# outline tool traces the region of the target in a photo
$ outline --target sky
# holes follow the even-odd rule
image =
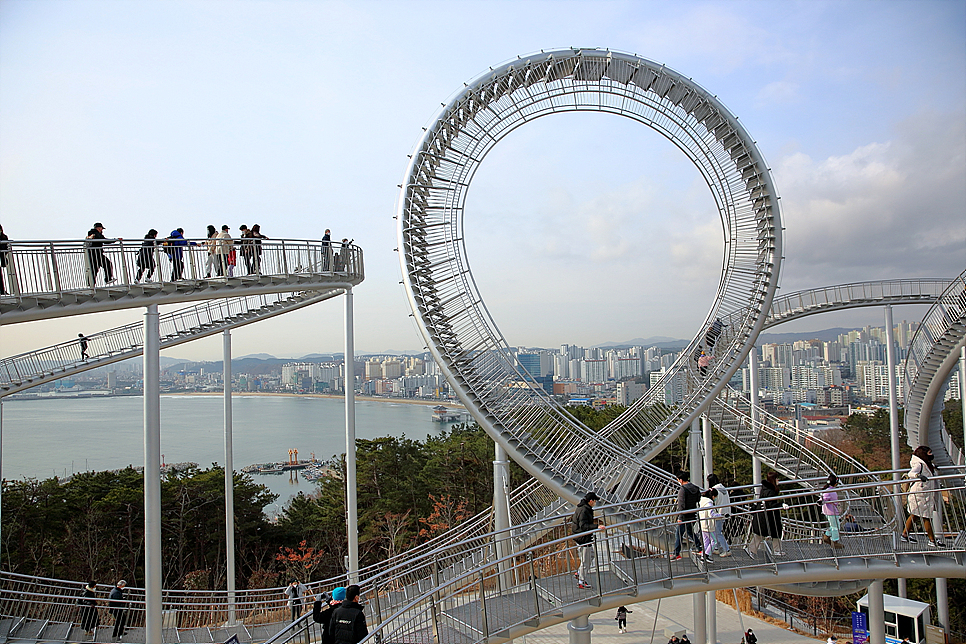
[[[0,0],[0,223],[11,239],[81,239],[96,220],[105,223],[107,235],[139,240],[150,227],[202,238],[206,225],[258,224],[269,238],[317,239],[330,227],[333,239],[351,238],[364,249],[366,281],[354,290],[355,350],[360,354],[424,349],[401,283],[394,212],[410,153],[439,110],[472,79],[515,56],[568,47],[599,47],[628,52],[666,64],[712,92],[742,121],[770,165],[781,197],[785,255],[779,293],[862,280],[957,276],[966,266],[966,5],[965,1],[745,2],[356,1],[351,2]],[[713,304],[722,264],[722,230],[709,189],[682,152],[646,126],[613,115],[563,114],[537,120],[511,133],[490,152],[473,180],[466,203],[465,237],[471,268],[490,313],[511,345],[554,347],[564,343],[586,346],[655,336],[691,338]],[[340,298],[233,331],[234,356],[266,352],[283,358],[343,351],[344,305]],[[0,327],[0,355],[10,355],[139,320],[143,311],[133,310]],[[774,329],[781,332],[882,324],[881,308],[809,318]],[[219,361],[223,345],[217,336],[171,349],[172,357]],[[895,310],[895,320],[921,318],[919,307]]]

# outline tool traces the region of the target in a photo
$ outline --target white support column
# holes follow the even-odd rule
[[[346,494],[347,516],[348,558],[347,574],[350,583],[356,583],[358,579],[358,526],[356,476],[356,452],[354,394],[354,363],[353,296],[351,288],[347,288],[345,294],[345,365],[346,447]]]
[[[226,533],[226,563],[228,606],[228,625],[232,626],[236,624],[235,607],[236,576],[235,563],[235,531],[233,485],[233,451],[232,438],[233,434],[232,415],[231,331],[227,329],[223,333],[223,361],[224,407],[225,458],[225,499]]]
[[[501,559],[511,554],[512,546],[510,539],[510,523],[508,497],[507,493],[509,477],[508,464],[508,456],[505,450],[499,443],[495,443],[495,458],[493,464],[493,478],[494,492],[493,497],[494,519],[494,526],[497,556]],[[500,563],[500,578],[503,590],[511,588],[512,584],[509,575],[510,561]]]
[[[760,402],[758,376],[759,376],[757,348],[753,346],[749,354],[749,367],[750,397],[751,407],[750,418],[753,430],[757,434],[758,424],[758,410]],[[752,484],[756,486],[761,484],[762,477],[762,462],[757,456],[753,456],[753,479]]]
[[[712,425],[708,416],[705,414],[702,418],[702,435],[704,447],[704,476],[700,483],[695,483],[702,489],[708,488],[707,477],[713,472],[712,443]],[[716,597],[714,592],[704,592],[707,601],[706,612],[706,617],[707,639],[708,644],[715,644],[717,639],[716,626],[716,610],[717,606]]]
[[[880,579],[872,582],[868,589],[869,607],[868,623],[869,633],[869,644],[885,644],[884,613],[884,582]]]
[[[895,374],[896,361],[892,309],[891,305],[885,305],[885,315],[889,403],[890,427],[891,469],[897,470],[901,467],[900,456],[897,391],[897,384]],[[907,594],[907,586],[905,577],[897,580],[899,597],[905,598]],[[898,481],[901,477],[901,473],[893,472],[892,479]],[[898,485],[892,488],[898,492]],[[903,518],[900,512],[899,521]],[[897,503],[898,508],[902,505]]]
[[[707,640],[708,644],[717,644],[716,617],[717,602],[716,601],[716,592],[710,591],[705,593],[707,596]]]
[[[966,345],[961,350],[959,380],[959,391],[963,423],[963,441],[960,445],[960,449],[963,456],[963,462],[959,463],[966,466]]]
[[[582,615],[571,620],[568,625],[569,639],[569,644],[590,644],[593,626],[589,621],[589,615]]]
[[[948,632],[950,628],[950,621],[947,579],[943,578],[936,578],[936,584],[937,606],[937,619],[941,626]]]
[[[693,620],[694,637],[693,640],[694,644],[708,644],[706,625],[706,612],[707,592],[696,592],[692,594],[692,602],[694,615]]]
[[[700,482],[703,466],[703,460],[701,456],[702,437],[698,418],[691,423],[689,438],[690,466],[691,482],[702,488]],[[707,614],[706,607],[707,601],[705,592],[692,593],[693,609],[693,627],[695,636],[694,643],[705,644],[706,640],[706,626]],[[689,546],[686,540],[682,545],[686,551]],[[701,524],[696,523],[695,529]],[[702,539],[699,532],[699,539]]]
[[[712,442],[712,425],[707,415],[701,416],[702,424],[702,435],[704,452],[703,469],[703,476],[700,481],[695,481],[696,485],[703,490],[707,488],[707,478],[713,471]]]
[[[144,491],[145,539],[145,642],[162,642],[162,607],[161,531],[160,430],[160,346],[158,306],[153,304],[148,306],[144,316],[143,385],[144,425]]]

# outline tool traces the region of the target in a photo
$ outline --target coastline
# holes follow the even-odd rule
[[[464,405],[457,401],[448,401],[403,398],[389,398],[385,397],[356,395],[354,400],[361,401],[409,404],[431,406],[443,405],[449,408],[456,408],[465,409]],[[299,394],[284,392],[233,392],[232,397],[287,397],[310,398],[322,398],[344,400],[344,396],[336,394]],[[163,396],[211,396],[224,397],[223,392],[169,392],[160,394]]]

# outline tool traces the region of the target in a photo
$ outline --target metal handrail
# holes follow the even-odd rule
[[[905,387],[905,411],[904,421],[910,446],[915,447],[921,444],[929,444],[937,453],[937,457],[941,462],[948,458],[962,461],[966,445],[957,447],[947,431],[934,436],[924,421],[932,411],[930,402],[936,395],[937,388],[943,384],[937,376],[944,380],[949,371],[941,369],[945,362],[947,369],[952,367],[945,359],[950,356],[950,349],[962,341],[966,331],[966,269],[950,283],[924,317],[911,342],[903,368]],[[925,427],[930,434],[928,438],[920,435]]]
[[[79,338],[48,347],[0,359],[0,397],[40,384],[89,369],[140,355],[143,349],[143,324],[134,323],[85,336],[86,356],[85,360]],[[335,296],[339,292],[307,291],[294,293],[256,295],[205,301],[195,305],[163,314],[159,317],[160,339],[162,349],[263,319]]]
[[[216,262],[210,275],[208,266],[209,248],[205,239],[178,239],[176,245],[142,244],[144,240],[103,240],[27,241],[8,241],[5,281],[10,295],[0,296],[0,303],[5,304],[28,297],[55,296],[59,298],[72,293],[95,293],[100,289],[136,286],[139,266],[153,267],[152,288],[183,281],[224,281],[234,278],[285,276],[293,274],[319,274],[363,278],[362,250],[354,244],[329,243],[313,240],[291,240],[283,239],[261,240],[260,245],[251,245],[244,240],[235,240],[236,262],[229,274],[228,265]],[[257,254],[250,273],[241,251]]]
[[[649,498],[621,504],[597,506],[611,522],[601,539],[606,545],[598,555],[604,572],[624,580],[618,588],[608,587],[606,592],[626,592],[631,579],[637,584],[739,569],[774,566],[781,562],[822,562],[837,565],[839,557],[893,559],[896,552],[959,556],[966,550],[966,520],[963,487],[954,483],[963,477],[963,468],[944,468],[944,474],[933,478],[949,484],[945,492],[954,496],[937,533],[953,537],[944,547],[931,548],[921,538],[917,544],[898,544],[895,533],[859,519],[866,531],[842,536],[847,549],[840,554],[832,549],[815,553],[822,530],[814,523],[817,513],[812,490],[800,490],[783,494],[775,500],[785,502],[785,558],[779,558],[767,548],[754,561],[737,555],[733,560],[716,559],[711,565],[686,559],[668,566],[666,555],[679,512],[671,511],[636,517],[641,507],[670,507],[673,497]],[[425,624],[432,610],[427,602],[442,597],[445,605],[466,604],[468,590],[478,600],[481,592],[491,602],[502,593],[520,592],[521,586],[533,583],[533,569],[540,578],[553,578],[562,600],[577,601],[585,595],[575,590],[569,561],[575,552],[568,533],[569,511],[516,527],[519,531],[536,533],[535,543],[501,560],[493,541],[507,536],[490,532],[474,536],[465,541],[433,548],[400,564],[361,578],[377,608],[378,619],[373,631],[382,630],[385,638],[405,620]],[[0,577],[0,614],[7,617],[76,622],[80,584],[2,573]],[[228,619],[230,606],[224,591],[164,591],[162,610],[177,612],[179,629],[219,625]],[[231,607],[241,623],[250,626],[260,623],[278,624],[288,616],[282,588],[237,591]],[[889,471],[872,473],[878,481],[862,481],[866,474],[844,475],[839,496],[866,499],[880,515],[902,498]],[[731,544],[733,551],[739,551],[755,514],[761,511],[758,499],[739,499],[730,503],[739,522],[746,527]],[[135,627],[143,622],[143,589],[129,588],[130,623]],[[642,568],[624,569],[616,554],[631,551],[645,563]],[[344,578],[309,584],[311,594],[345,583]],[[814,483],[814,479],[784,481],[790,486]],[[100,586],[100,599],[106,598],[108,586]],[[492,632],[506,625],[495,623],[489,627]],[[546,523],[556,526],[548,537]],[[799,528],[811,521],[809,530]],[[468,560],[468,552],[478,553]]]

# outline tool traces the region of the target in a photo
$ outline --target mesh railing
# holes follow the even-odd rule
[[[424,641],[427,631],[455,628],[474,641],[481,641],[484,633],[495,633],[596,595],[628,593],[640,584],[761,567],[771,569],[783,562],[806,562],[839,565],[846,558],[875,558],[898,562],[898,555],[919,554],[960,557],[966,548],[966,498],[959,484],[964,472],[961,468],[944,468],[936,480],[948,485],[934,494],[938,515],[932,518],[943,544],[932,547],[917,527],[912,533],[915,543],[899,542],[897,530],[889,531],[860,517],[842,532],[843,549],[835,549],[821,542],[821,517],[812,491],[796,491],[815,481],[783,481],[781,555],[776,554],[776,544],[766,540],[752,558],[741,548],[755,535],[755,516],[764,512],[756,499],[741,499],[736,488],[727,530],[732,556],[702,561],[685,542],[680,560],[671,559],[678,514],[673,512],[633,518],[643,508],[673,506],[674,497],[651,498],[626,504],[597,507],[610,524],[596,535],[597,564],[591,572],[590,589],[576,588],[574,577],[580,553],[569,534],[570,511],[514,528],[520,533],[533,532],[529,547],[506,550],[513,555],[499,558],[494,539],[508,537],[482,532],[463,541],[442,545],[380,570],[367,569],[361,577],[373,630],[389,641]],[[248,629],[271,624],[270,632],[280,630],[290,614],[282,588],[237,591],[232,602],[224,591],[163,591],[162,608],[168,622],[164,641],[178,641],[179,635],[169,629],[215,628],[233,618]],[[0,614],[7,618],[78,623],[81,584],[3,573],[0,577]],[[902,505],[904,496],[888,472],[874,472],[881,482],[853,484],[854,477],[844,477],[839,491],[842,498],[863,498],[877,516]],[[143,590],[131,587],[127,593],[129,625],[139,627],[144,621]],[[346,583],[344,578],[308,584],[312,596]],[[110,586],[100,586],[97,593],[102,612]],[[462,622],[472,625],[465,633]]]
[[[303,274],[322,274],[352,278],[363,278],[362,250],[355,245],[306,240],[262,240],[258,248],[258,261],[249,266],[238,254],[235,265],[224,265],[213,269],[208,264],[209,250],[205,240],[177,240],[177,245],[156,245],[142,246],[142,241],[115,240],[43,241],[9,241],[5,278],[8,292],[2,299],[51,295],[61,297],[66,293],[89,292],[106,287],[129,287],[137,283],[138,276],[146,283],[161,285],[173,282]],[[152,273],[149,281],[147,272],[146,266]],[[246,248],[237,240],[238,248]],[[101,246],[91,246],[95,243],[105,243]]]

